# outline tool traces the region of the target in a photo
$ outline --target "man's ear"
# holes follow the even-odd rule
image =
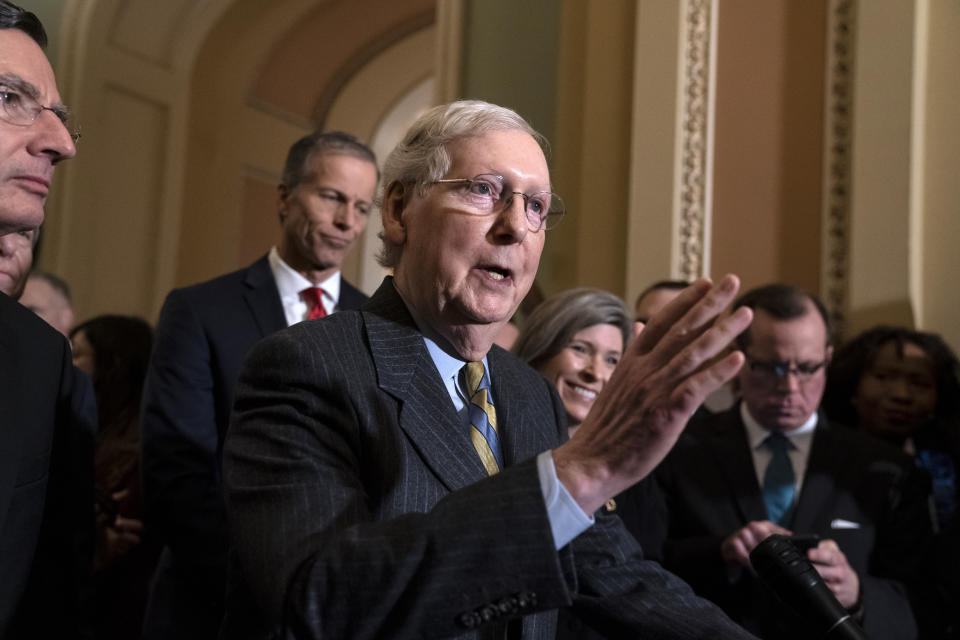
[[[410,195],[409,191],[400,181],[393,183],[385,190],[382,205],[382,218],[385,238],[397,246],[403,245],[406,234],[406,228],[403,218],[403,214]]]
[[[283,224],[286,216],[286,200],[289,195],[289,191],[284,184],[279,184],[277,187],[277,212],[280,223]]]

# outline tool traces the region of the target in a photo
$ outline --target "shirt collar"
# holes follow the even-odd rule
[[[275,245],[268,254],[268,261],[275,280],[277,284],[281,300],[299,299],[300,292],[309,287],[318,286],[323,289],[325,298],[332,299],[334,308],[338,302],[341,285],[341,274],[339,270],[324,281],[316,285],[292,268],[280,257]]]
[[[752,450],[761,446],[771,432],[759,424],[749,411],[746,402],[741,401],[739,410],[746,432],[749,445]],[[789,440],[794,447],[808,450],[812,434],[818,422],[818,412],[814,411],[801,427],[783,433]]]
[[[419,331],[433,363],[443,381],[448,394],[457,412],[461,411],[466,405],[466,394],[460,387],[458,383],[460,370],[468,362],[452,355],[440,347],[436,340],[439,336],[422,326],[417,320],[417,316],[397,289],[398,294],[406,307]],[[489,366],[486,353],[482,360],[485,369],[484,376],[489,385],[490,375]]]

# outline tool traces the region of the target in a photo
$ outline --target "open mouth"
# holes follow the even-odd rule
[[[579,396],[586,400],[591,401],[595,400],[597,396],[597,392],[593,390],[583,387],[574,384],[568,383],[572,391]]]
[[[510,270],[495,266],[490,265],[478,267],[487,274],[492,280],[501,281],[510,278],[511,274]]]

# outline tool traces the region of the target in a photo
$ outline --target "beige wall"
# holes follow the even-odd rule
[[[716,126],[712,255],[710,271],[715,274],[738,273],[747,288],[772,281],[784,281],[817,291],[819,281],[819,263],[825,33],[825,5],[824,1],[800,2],[773,0],[759,3],[751,0],[724,0],[719,3],[717,55]]]
[[[919,323],[921,328],[940,332],[956,351],[960,352],[960,287],[957,283],[960,266],[958,244],[960,237],[960,123],[957,116],[960,105],[960,76],[956,67],[960,57],[960,3],[950,0],[931,0],[927,17],[927,39],[923,50],[926,66],[926,80],[923,97],[921,133],[924,143],[921,159],[923,166],[919,181],[922,212],[921,261],[918,292],[922,301]]]
[[[740,272],[747,287],[778,278],[817,290],[824,269],[821,234],[829,14],[840,0],[719,0],[546,0],[520,8],[510,29],[502,27],[514,6],[505,0],[440,0],[440,51],[422,31],[433,19],[433,2],[260,0],[47,2],[43,11],[60,10],[62,30],[55,44],[61,88],[84,130],[79,157],[58,171],[41,264],[73,281],[83,316],[115,310],[153,315],[169,288],[222,273],[248,261],[271,241],[273,184],[289,143],[322,119],[389,143],[382,127],[399,131],[431,93],[432,60],[438,60],[438,93],[462,92],[515,105],[553,138],[552,175],[572,214],[550,235],[538,283],[545,293],[576,285],[596,285],[630,297],[651,280],[677,275],[678,218],[687,170],[680,142],[687,134],[690,15],[712,11],[713,25],[694,36],[715,37],[701,131],[711,183],[704,186],[705,272]],[[958,4],[950,0],[876,0],[856,3],[851,220],[847,303],[853,329],[882,320],[908,322],[942,333],[958,348],[958,261],[958,148]],[[325,53],[322,28],[338,29],[336,57]],[[372,281],[380,278],[359,257],[347,268]],[[383,57],[390,50],[403,51],[398,65]],[[364,19],[369,7],[377,8],[376,20]],[[364,252],[376,247],[367,237]]]
[[[369,140],[380,133],[380,125],[432,73],[433,37],[421,37],[433,21],[433,0],[342,2],[310,0],[208,0],[169,0],[165,2],[92,0],[84,3],[63,3],[59,69],[61,91],[73,108],[84,136],[78,157],[59,170],[57,190],[51,201],[40,266],[63,275],[72,283],[81,317],[107,312],[133,313],[153,318],[170,288],[196,282],[241,267],[265,252],[278,236],[274,191],[289,144],[318,126],[339,126]],[[345,267],[345,275],[363,282],[367,263],[358,259]]]
[[[920,0],[908,3],[897,0],[878,0],[860,8],[858,17],[850,293],[851,331],[857,331],[878,323],[905,324],[942,334],[955,350],[960,350],[960,328],[956,319],[960,310],[960,291],[955,283],[955,274],[960,272],[960,254],[955,247],[960,231],[960,186],[956,178],[960,164],[960,129],[956,122],[960,83],[955,64],[960,57],[956,36],[960,31],[960,6],[948,0]]]
[[[540,280],[547,294],[572,286],[596,286],[624,296],[626,281],[632,106],[635,16],[638,4],[630,0],[608,0],[600,2],[564,2],[561,18],[561,36],[557,59],[558,70],[556,121],[553,145],[553,181],[568,206],[568,217],[550,234],[546,249],[548,271],[541,274]]]

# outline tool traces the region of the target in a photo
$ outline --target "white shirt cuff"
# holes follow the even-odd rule
[[[561,549],[581,533],[594,524],[594,518],[584,512],[559,480],[554,464],[551,451],[547,450],[537,456],[537,465],[540,484],[546,507],[556,550]]]

